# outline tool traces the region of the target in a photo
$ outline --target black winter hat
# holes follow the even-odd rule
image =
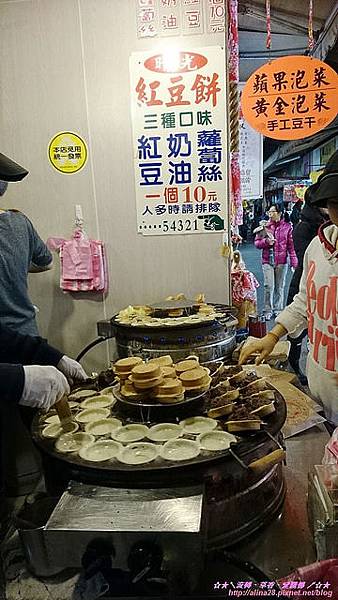
[[[319,177],[316,183],[310,186],[307,189],[305,193],[305,201],[310,204],[319,207],[326,208],[328,200],[338,202],[338,151],[336,151],[330,158],[323,172]]]
[[[0,153],[0,180],[8,182],[14,182],[21,181],[28,173],[28,171],[3,154]]]

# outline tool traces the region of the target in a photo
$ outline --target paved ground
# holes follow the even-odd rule
[[[257,291],[258,305],[258,313],[263,312],[264,308],[264,287],[262,266],[261,259],[261,251],[256,248],[253,243],[246,243],[244,242],[239,248],[245,263],[248,270],[252,272],[260,283],[260,286]],[[286,284],[285,289],[285,303],[286,301],[287,295],[290,282],[292,275],[290,268],[288,271]]]

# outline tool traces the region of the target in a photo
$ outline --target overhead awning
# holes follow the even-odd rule
[[[314,136],[306,140],[297,140],[285,143],[278,148],[264,163],[264,174],[266,175],[280,169],[281,165],[299,159],[303,154],[320,146],[338,134],[338,116],[330,126],[326,128]]]
[[[316,43],[312,54],[314,57],[324,61],[328,54],[334,47],[337,42],[338,38],[338,4],[336,4],[332,12],[328,18],[323,29],[322,33],[320,34]]]

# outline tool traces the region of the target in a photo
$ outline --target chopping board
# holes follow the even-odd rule
[[[317,414],[316,411],[317,404],[306,394],[297,388],[289,382],[282,379],[274,379],[270,381],[271,385],[283,395],[287,406],[287,418],[286,425],[290,427],[295,426],[300,423],[304,422],[308,419]]]

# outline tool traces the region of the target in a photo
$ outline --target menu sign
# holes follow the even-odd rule
[[[226,220],[226,209],[227,176],[226,167],[227,145],[225,122],[224,50],[220,46],[189,51],[183,50],[155,55],[151,52],[133,53],[130,60],[131,88],[131,105],[133,133],[137,220],[138,232],[144,235],[190,234],[224,231]]]

